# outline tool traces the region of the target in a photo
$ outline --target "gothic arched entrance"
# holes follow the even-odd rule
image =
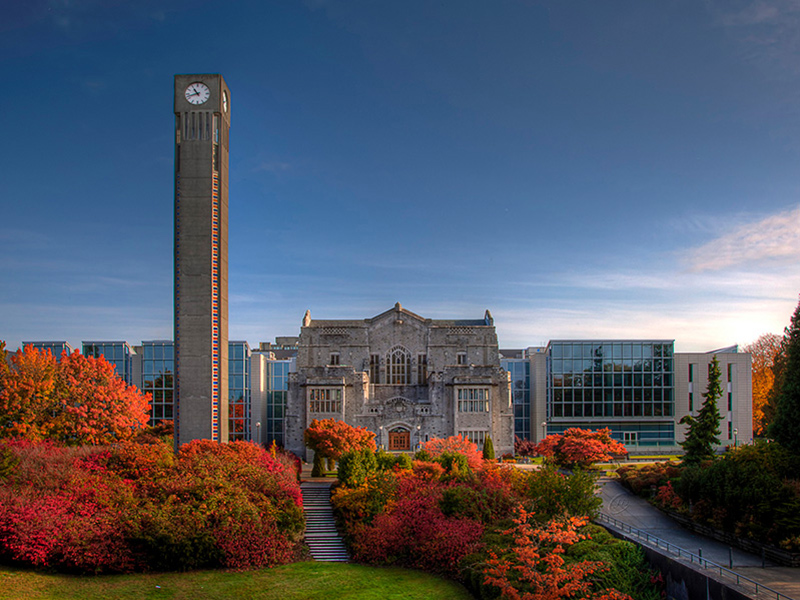
[[[388,448],[389,451],[410,451],[411,447],[410,442],[410,430],[403,427],[395,427],[389,431]]]

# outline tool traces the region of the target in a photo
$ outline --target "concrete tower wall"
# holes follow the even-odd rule
[[[175,309],[176,379],[176,447],[195,439],[208,439],[224,442],[228,439],[228,147],[230,120],[230,93],[222,77],[216,74],[175,76]],[[201,90],[202,94],[192,93],[190,86],[200,84],[194,91]]]

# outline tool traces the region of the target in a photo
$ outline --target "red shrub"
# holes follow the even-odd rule
[[[240,568],[286,563],[296,557],[303,525],[301,497],[291,460],[271,455],[257,445],[241,442],[224,445],[201,442],[186,445],[175,459],[170,446],[161,442],[150,444],[121,443],[111,448],[65,448],[46,443],[0,442],[0,449],[18,461],[0,484],[0,556],[24,564],[85,572],[125,572],[137,569],[183,569],[222,566]]]
[[[396,564],[436,572],[456,574],[460,559],[479,548],[483,527],[479,522],[466,518],[446,517],[438,506],[443,492],[450,484],[418,479],[413,476],[401,477],[396,501],[388,507],[387,511],[377,516],[371,525],[361,528],[353,546],[356,559],[377,564]]]
[[[611,429],[600,429],[594,432],[577,428],[569,428],[562,434],[549,435],[536,446],[536,451],[539,455],[553,458],[556,463],[568,467],[578,467],[585,468],[596,462],[611,460],[613,456],[627,455],[627,450],[623,444],[611,438]]]
[[[422,480],[439,480],[444,475],[445,471],[442,465],[434,462],[420,461],[412,461],[412,473],[418,478]]]
[[[660,487],[655,497],[655,502],[665,508],[675,510],[679,509],[683,506],[683,502],[673,488],[671,481]]]
[[[481,467],[483,463],[483,454],[477,450],[477,445],[470,441],[466,438],[459,435],[446,438],[434,438],[427,442],[422,443],[422,449],[434,457],[450,452],[464,455],[467,459],[468,465],[474,472]]]

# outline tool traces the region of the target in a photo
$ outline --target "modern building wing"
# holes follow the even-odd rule
[[[73,351],[73,348],[65,341],[37,341],[33,342],[27,341],[23,341],[21,345],[23,347],[31,346],[41,351],[48,351],[59,361],[64,352],[70,355]]]
[[[132,368],[132,359],[135,353],[132,347],[126,341],[82,341],[82,354],[85,356],[91,356],[95,358],[103,357],[114,366],[118,375],[128,384],[137,384],[138,382],[134,380]]]
[[[686,427],[680,423],[682,417],[699,411],[707,385],[709,366],[715,355],[720,364],[724,397],[719,400],[721,423],[720,447],[752,440],[752,410],[751,357],[734,346],[706,353],[675,353],[673,340],[587,340],[553,340],[543,349],[529,349],[523,354],[530,363],[531,380],[528,384],[531,394],[531,439],[538,440],[551,433],[560,433],[569,428],[611,428],[613,437],[625,443],[631,451],[680,451],[680,443],[685,439]]]

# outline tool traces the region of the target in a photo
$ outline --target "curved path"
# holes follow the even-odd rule
[[[631,527],[641,530],[694,554],[702,554],[703,559],[709,560],[727,568],[732,558],[732,570],[791,598],[800,600],[800,568],[779,566],[767,560],[762,568],[762,557],[727,545],[687,530],[644,500],[634,495],[620,484],[616,479],[601,478],[599,495],[603,500],[602,513]]]

